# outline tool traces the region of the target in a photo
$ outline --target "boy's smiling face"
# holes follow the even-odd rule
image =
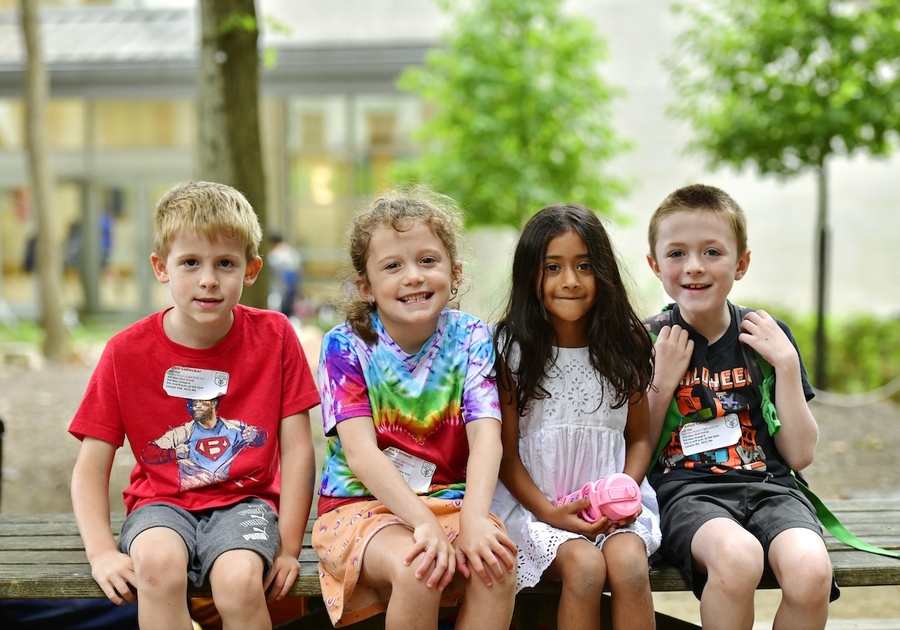
[[[725,314],[725,303],[735,281],[741,279],[749,266],[750,251],[739,254],[736,237],[727,217],[722,213],[694,210],[682,210],[670,214],[659,223],[655,249],[647,259],[653,271],[660,279],[666,292],[679,306],[687,322],[705,320]]]
[[[233,319],[232,311],[240,299],[244,287],[253,284],[262,266],[261,258],[256,257],[248,262],[246,258],[246,244],[237,239],[221,237],[213,240],[193,231],[182,231],[172,242],[170,251],[164,259],[154,252],[150,257],[157,279],[163,283],[169,283],[174,308],[165,314],[164,325],[167,334],[174,342],[193,347],[208,347],[218,342],[230,329]]]

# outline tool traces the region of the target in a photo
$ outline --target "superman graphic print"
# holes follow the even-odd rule
[[[183,491],[223,482],[228,479],[232,464],[237,456],[246,448],[264,446],[268,435],[264,429],[241,422],[217,417],[218,399],[210,400],[187,400],[187,407],[193,419],[185,424],[172,428],[157,440],[147,445],[142,456],[145,463],[160,464],[175,460],[178,466],[179,490]]]

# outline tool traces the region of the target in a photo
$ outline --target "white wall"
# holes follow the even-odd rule
[[[664,196],[684,183],[703,182],[726,189],[743,207],[748,215],[751,264],[748,275],[735,286],[734,299],[746,303],[777,304],[807,312],[815,309],[815,289],[817,185],[811,174],[784,182],[731,171],[710,172],[698,157],[685,157],[680,153],[690,130],[664,113],[674,97],[660,60],[672,53],[672,39],[679,27],[665,0],[570,0],[569,9],[593,18],[609,44],[610,60],[600,71],[610,82],[627,90],[627,96],[617,103],[615,119],[622,134],[635,143],[635,150],[615,161],[616,172],[636,183],[621,208],[635,218],[635,226],[615,229],[616,240],[647,309],[654,310],[667,299],[645,263],[647,221]],[[869,311],[880,315],[900,316],[900,210],[898,179],[900,175],[900,157],[885,161],[861,158],[833,160],[830,173],[830,220],[832,240],[827,308],[834,313]]]
[[[752,262],[748,275],[734,287],[733,299],[746,304],[776,304],[807,313],[815,309],[815,219],[817,204],[816,182],[811,174],[784,182],[730,171],[710,172],[699,158],[680,154],[691,130],[666,115],[665,109],[674,97],[660,60],[673,53],[672,40],[680,27],[666,0],[567,0],[567,10],[593,18],[609,46],[609,60],[599,69],[606,79],[627,92],[615,104],[615,121],[622,135],[634,142],[634,150],[616,160],[613,170],[633,183],[630,195],[620,203],[620,209],[634,218],[632,226],[616,226],[612,231],[622,259],[634,281],[640,311],[652,312],[668,300],[644,261],[646,253],[646,226],[651,213],[666,194],[687,183],[701,182],[722,187],[736,199],[747,211]],[[834,314],[867,311],[886,316],[900,316],[900,218],[897,180],[900,175],[900,156],[886,162],[862,158],[834,161],[831,168],[830,211],[832,238],[828,309]],[[405,40],[437,37],[448,20],[429,0],[335,0],[329,3],[299,3],[282,0],[260,0],[261,9],[296,27],[294,34],[308,39]],[[480,254],[475,264],[474,290],[463,305],[485,317],[497,302],[497,266],[504,264],[505,247],[489,239],[488,254]]]

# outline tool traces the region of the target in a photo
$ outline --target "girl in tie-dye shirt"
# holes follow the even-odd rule
[[[349,249],[356,277],[345,307],[347,321],[324,335],[319,370],[324,427],[328,442],[312,543],[318,554],[323,597],[332,621],[337,628],[385,611],[385,628],[437,627],[439,607],[461,604],[456,628],[509,628],[514,600],[516,549],[498,518],[488,513],[500,463],[500,412],[494,367],[495,356],[488,327],[477,318],[448,307],[462,280],[455,237],[460,227],[458,213],[447,200],[418,189],[413,195],[390,195],[380,198],[353,222]]]

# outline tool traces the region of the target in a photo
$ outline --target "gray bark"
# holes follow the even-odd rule
[[[63,320],[62,285],[62,260],[60,248],[59,228],[52,211],[53,176],[48,162],[44,132],[44,116],[49,83],[43,57],[35,0],[21,0],[21,24],[26,53],[25,93],[26,105],[26,142],[33,208],[37,219],[37,267],[40,291],[40,305],[41,321],[44,331],[43,353],[49,360],[62,361],[68,357],[69,347],[69,334]]]
[[[265,229],[266,199],[259,117],[259,56],[258,47],[259,31],[254,0],[200,0],[201,38],[199,73],[198,110],[199,132],[197,171],[198,178],[228,184],[242,192],[256,211]],[[262,308],[266,307],[267,289],[266,268],[254,286],[245,288],[243,303]]]

